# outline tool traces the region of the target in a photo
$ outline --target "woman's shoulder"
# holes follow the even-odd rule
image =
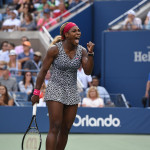
[[[95,99],[98,101],[105,101],[103,99],[99,97],[100,98]]]
[[[54,44],[56,45],[52,45],[49,47],[47,52],[50,53],[54,53],[55,54],[56,53],[57,54],[59,50],[58,49],[58,45]]]
[[[81,45],[78,45],[78,49],[79,48],[86,51],[86,48]]]
[[[21,81],[17,84],[22,85],[23,85],[23,81]]]
[[[86,101],[90,100],[90,98],[84,97],[83,100]]]

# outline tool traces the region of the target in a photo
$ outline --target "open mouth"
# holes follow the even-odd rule
[[[76,37],[75,40],[76,44],[79,44],[80,37]]]

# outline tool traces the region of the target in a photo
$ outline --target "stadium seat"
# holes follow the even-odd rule
[[[13,95],[14,101],[16,106],[32,106],[32,102],[29,102],[28,99],[28,95],[26,93],[22,92],[11,92],[12,97]]]

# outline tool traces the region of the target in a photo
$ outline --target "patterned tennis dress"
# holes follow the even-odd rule
[[[82,48],[84,48],[80,45],[78,45],[76,53],[73,59],[70,59],[68,55],[65,52],[63,47],[62,42],[60,42],[56,44],[58,48],[59,52],[58,56],[57,57],[54,61],[52,65],[51,72],[51,77],[48,83],[46,91],[44,100],[46,101],[51,100],[60,102],[66,105],[72,105],[77,104],[80,102],[80,98],[79,94],[77,90],[77,69],[80,67],[82,54]]]

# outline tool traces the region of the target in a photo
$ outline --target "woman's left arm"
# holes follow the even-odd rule
[[[94,64],[94,51],[93,53],[94,46],[95,44],[91,42],[87,43],[87,45],[88,53],[84,48],[82,51],[82,66],[86,75],[90,75],[92,72]]]
[[[14,104],[14,100],[12,99],[11,98],[8,102],[8,106],[13,106]]]

